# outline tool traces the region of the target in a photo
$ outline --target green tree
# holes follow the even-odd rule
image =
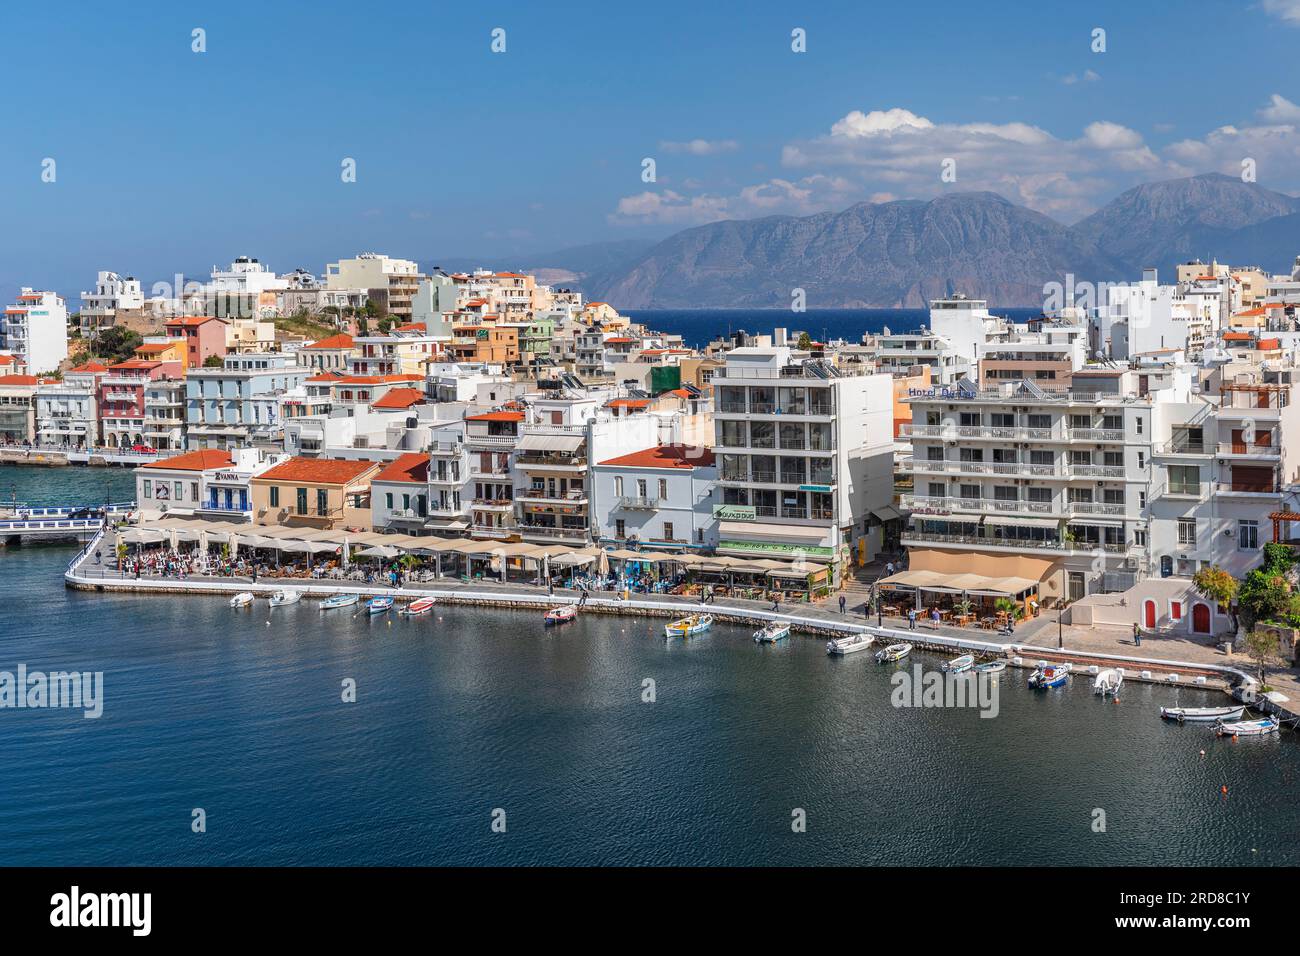
[[[1251,629],[1260,621],[1283,621],[1288,617],[1293,605],[1292,588],[1284,573],[1265,568],[1250,571],[1239,589],[1238,600],[1239,613],[1247,629]]]
[[[110,363],[124,361],[130,358],[143,342],[141,335],[133,330],[122,326],[113,326],[104,330],[89,343],[92,356],[106,360]]]
[[[1216,566],[1210,566],[1197,571],[1193,576],[1193,584],[1198,593],[1223,607],[1230,609],[1239,592],[1239,582],[1227,572]],[[1234,628],[1236,623],[1234,614]]]
[[[1267,668],[1277,656],[1279,648],[1279,642],[1276,633],[1252,630],[1246,637],[1245,645],[1248,655],[1255,661],[1257,668],[1257,673],[1261,686],[1266,684],[1265,677]]]
[[[210,368],[219,368],[224,366],[224,357],[217,355],[211,355],[204,359],[203,366]]]
[[[802,332],[798,340],[797,346],[799,350],[810,350],[813,344],[810,334],[806,332]]]

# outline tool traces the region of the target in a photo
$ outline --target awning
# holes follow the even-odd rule
[[[906,570],[880,579],[879,583],[883,586],[899,586],[913,588],[934,584],[945,579],[949,576],[937,572],[921,570]]]
[[[892,505],[887,505],[874,509],[870,512],[882,522],[892,520],[901,517],[900,512]]]
[[[167,539],[167,535],[163,532],[143,529],[132,529],[120,535],[119,540],[126,543],[136,543],[140,544],[155,543],[159,543]]]
[[[1013,596],[1037,587],[1038,582],[1028,578],[1016,577],[997,578],[971,573],[951,574],[922,570],[909,570],[881,579],[881,585],[905,586],[933,592],[959,594],[963,593],[986,596]]]
[[[520,451],[563,452],[572,453],[577,451],[582,445],[586,437],[582,435],[550,435],[532,434],[523,436],[515,447]]]
[[[563,554],[550,559],[550,564],[557,567],[576,566],[584,566],[591,563],[595,560],[594,556],[574,552]]]
[[[1123,519],[1103,518],[1097,518],[1090,516],[1086,517],[1071,519],[1071,524],[1105,527],[1122,528],[1124,524]]]
[[[797,542],[819,547],[826,533],[824,529],[756,522],[744,522],[723,521],[719,522],[719,536],[724,539],[772,538],[787,542]]]
[[[1017,515],[991,515],[984,518],[984,524],[1001,526],[1052,529],[1059,528],[1060,519],[1035,518]]]
[[[398,549],[394,547],[377,545],[365,549],[357,553],[362,557],[368,557],[391,558],[395,557],[400,553]]]

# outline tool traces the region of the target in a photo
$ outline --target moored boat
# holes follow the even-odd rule
[[[974,665],[974,657],[970,654],[966,654],[945,662],[942,666],[943,670],[950,673],[961,673],[970,670]]]
[[[1114,696],[1118,694],[1123,682],[1123,672],[1118,669],[1106,669],[1099,672],[1093,681],[1093,693],[1102,696]]]
[[[877,652],[876,659],[878,663],[887,663],[899,661],[908,656],[912,650],[912,645],[907,643],[897,643],[889,646]]]
[[[845,655],[868,649],[874,644],[876,638],[872,635],[862,634],[855,634],[851,636],[829,640],[826,646],[828,655]]]
[[[578,611],[577,605],[572,604],[549,609],[544,616],[544,626],[552,626],[572,621],[576,619]]]
[[[410,616],[420,615],[429,611],[435,606],[436,599],[432,597],[424,597],[413,601],[398,613]]]
[[[983,674],[996,674],[1006,670],[1008,665],[1006,660],[995,660],[983,662],[975,666],[975,672]]]
[[[323,611],[356,605],[360,597],[356,594],[339,594],[330,597],[323,600],[320,606],[320,610]]]
[[[1238,721],[1246,709],[1244,705],[1229,706],[1194,708],[1173,707],[1160,709],[1160,715],[1163,719],[1196,722]]]
[[[255,599],[252,592],[240,592],[232,597],[229,602],[229,606],[233,608],[242,608],[251,606]]]
[[[394,598],[386,596],[371,598],[366,605],[367,614],[376,615],[386,613],[391,610],[394,604]]]
[[[710,628],[713,622],[713,615],[705,614],[692,615],[665,625],[665,634],[666,638],[687,637],[704,632]]]
[[[1044,689],[1064,685],[1067,681],[1073,666],[1067,662],[1056,664],[1046,664],[1038,668],[1033,672],[1028,680],[1028,687],[1038,689]]]
[[[773,621],[754,633],[754,641],[762,643],[773,643],[788,637],[790,632],[790,624]]]
[[[272,608],[295,604],[300,601],[302,596],[301,591],[293,589],[291,590],[282,590],[276,591],[270,599],[269,603]]]
[[[1272,716],[1257,720],[1230,722],[1221,721],[1215,724],[1215,733],[1220,736],[1260,736],[1277,732],[1280,725],[1279,721]]]

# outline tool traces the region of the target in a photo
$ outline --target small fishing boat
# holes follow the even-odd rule
[[[386,613],[392,609],[394,605],[394,600],[392,597],[383,596],[370,599],[366,605],[367,613],[371,615],[377,615]]]
[[[908,656],[912,650],[912,645],[907,643],[897,643],[889,646],[877,652],[875,660],[879,663],[889,663],[898,661]]]
[[[1220,736],[1260,736],[1277,732],[1281,724],[1274,716],[1261,719],[1235,722],[1225,722],[1221,721],[1215,724],[1215,733]]]
[[[1237,721],[1241,718],[1246,708],[1242,705],[1194,708],[1173,707],[1160,709],[1160,716],[1164,719],[1197,722]]]
[[[297,590],[279,590],[271,597],[269,603],[272,608],[292,605],[298,603],[302,597],[301,591]]]
[[[826,646],[828,655],[845,655],[868,649],[875,643],[875,636],[863,634],[856,634],[848,637],[829,640]]]
[[[712,615],[706,614],[692,615],[665,625],[665,636],[669,638],[680,637],[684,638],[701,633],[709,629],[714,621]]]
[[[1006,660],[995,660],[983,662],[975,666],[975,672],[982,674],[996,674],[1005,671],[1008,665]]]
[[[356,605],[360,597],[356,594],[338,594],[323,600],[320,606],[320,610],[324,611]]]
[[[1044,689],[1064,685],[1067,681],[1073,666],[1067,662],[1058,664],[1046,664],[1038,668],[1033,672],[1028,680],[1028,687],[1036,689]]]
[[[251,606],[254,602],[255,598],[252,592],[240,592],[231,598],[228,605],[233,608],[243,608]]]
[[[950,673],[962,673],[970,670],[974,665],[974,657],[970,654],[966,654],[945,662],[942,666],[943,670]]]
[[[790,632],[790,624],[773,621],[754,633],[754,641],[762,643],[774,643],[788,637]]]
[[[1123,672],[1118,669],[1104,669],[1098,673],[1093,682],[1093,694],[1104,696],[1117,696],[1123,683]]]
[[[423,597],[412,602],[398,612],[403,615],[413,616],[422,614],[428,612],[435,606],[436,600],[432,597]]]
[[[577,605],[571,604],[550,609],[544,614],[544,626],[551,626],[570,622],[576,619],[578,612]]]

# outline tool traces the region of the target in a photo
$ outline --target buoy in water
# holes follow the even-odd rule
[[[1228,789],[1226,785],[1222,785],[1221,788],[1221,792],[1223,795],[1227,795],[1228,791]]]

